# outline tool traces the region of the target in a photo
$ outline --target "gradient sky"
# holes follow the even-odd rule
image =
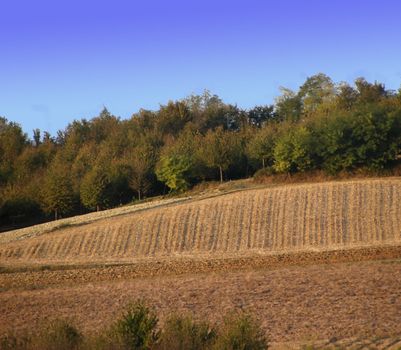
[[[279,93],[279,86],[296,88],[309,76],[322,71],[337,81],[351,81],[360,76],[385,83],[388,88],[399,89],[401,81],[401,1],[395,0],[264,0],[182,0],[125,0],[67,0],[0,0],[0,115],[17,122],[31,135],[33,127],[50,131],[53,135],[74,119],[95,117],[104,105],[114,114],[126,119],[141,108],[157,109],[159,104],[208,89],[228,102],[247,108],[257,104],[270,104]]]

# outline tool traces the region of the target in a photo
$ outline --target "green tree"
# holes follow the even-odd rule
[[[235,161],[239,155],[239,144],[236,138],[236,133],[225,131],[220,127],[213,131],[210,130],[205,136],[202,141],[202,146],[200,149],[200,156],[204,163],[209,167],[218,169],[219,171],[220,182],[223,182],[224,177],[224,173]]]
[[[303,107],[303,111],[307,114],[313,112],[322,104],[334,99],[336,95],[336,91],[335,86],[330,78],[326,74],[320,73],[307,78],[304,84],[300,87],[298,95],[302,100]]]
[[[107,207],[109,203],[109,189],[110,183],[106,173],[100,166],[96,166],[86,174],[81,184],[80,191],[80,196],[81,200],[86,208],[98,211],[102,208]]]
[[[246,152],[249,159],[253,161],[257,161],[259,164],[262,163],[262,167],[271,166],[274,160],[273,153],[275,143],[275,139],[278,131],[276,127],[272,125],[268,125],[255,132],[253,136],[248,143],[246,148]]]
[[[268,105],[270,106],[264,105],[266,106],[256,106],[248,111],[248,118],[249,122],[252,126],[261,127],[266,123],[270,121],[274,121],[276,119],[276,115],[274,111],[274,106],[272,105]]]
[[[162,157],[156,168],[156,174],[158,179],[163,182],[169,187],[171,191],[180,192],[184,191],[188,188],[189,184],[187,180],[187,175],[191,165],[190,159],[187,157],[174,154],[170,156],[162,156]]]
[[[45,211],[49,213],[54,211],[54,217],[56,221],[60,216],[68,213],[72,211],[74,207],[75,199],[68,170],[64,166],[57,164],[53,164],[47,173],[43,193],[43,206]]]
[[[278,139],[275,145],[273,153],[274,153],[274,168],[277,172],[290,173],[298,171],[302,172],[313,168],[314,162],[314,148],[312,135],[306,127],[302,126],[290,130],[288,133],[283,133]]]
[[[278,119],[283,120],[295,122],[301,118],[302,110],[302,100],[300,96],[296,93],[290,89],[282,87],[280,86],[281,96],[277,97],[275,101],[276,102],[275,107],[275,111],[277,115]]]

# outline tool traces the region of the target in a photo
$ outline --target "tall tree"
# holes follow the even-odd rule
[[[108,191],[110,183],[108,178],[104,170],[99,166],[94,166],[85,176],[81,184],[80,192],[80,196],[81,200],[86,208],[98,211],[108,206],[109,200]]]
[[[214,131],[209,131],[203,139],[202,149],[199,149],[201,158],[208,167],[217,168],[219,171],[220,182],[223,182],[224,176],[224,172],[233,164],[239,153],[238,141],[234,132],[224,131],[221,126]]]
[[[137,192],[139,201],[150,190],[152,183],[150,179],[153,166],[155,161],[154,158],[155,156],[153,151],[149,145],[140,145],[133,150],[128,157],[128,167],[130,168],[129,177],[129,185],[133,190]]]
[[[267,125],[261,129],[260,129],[255,132],[250,140],[247,145],[246,152],[249,159],[261,163],[264,169],[267,165],[271,166],[273,162],[273,153],[275,142],[276,136],[278,132],[276,125]]]
[[[53,164],[48,173],[47,174],[45,184],[43,191],[43,200],[44,210],[47,212],[53,212],[56,221],[60,216],[71,212],[74,207],[74,196],[71,181],[69,177],[67,169],[62,164]]]

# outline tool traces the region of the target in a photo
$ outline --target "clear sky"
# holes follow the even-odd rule
[[[401,82],[401,1],[397,0],[196,0],[34,0],[0,0],[0,115],[17,122],[31,135],[33,127],[50,131],[53,135],[74,119],[95,117],[105,105],[114,114],[126,119],[141,108],[157,109],[159,104],[208,89],[228,102],[247,108],[257,104],[270,104],[279,93],[279,86],[296,88],[309,76],[322,71],[337,81],[352,81],[361,75],[371,81],[379,80],[392,89],[399,89]]]

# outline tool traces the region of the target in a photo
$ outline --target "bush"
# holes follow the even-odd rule
[[[209,324],[205,322],[195,323],[190,315],[184,317],[176,315],[171,317],[166,321],[159,346],[156,349],[169,350],[195,350],[210,349],[212,344],[215,340],[216,334],[215,330],[209,326]]]
[[[22,350],[29,349],[29,344],[30,340],[28,337],[24,336],[19,336],[19,337],[12,334],[5,334],[7,335],[3,335],[0,339],[0,350]]]
[[[83,340],[82,336],[77,329],[65,320],[55,320],[50,323],[46,326],[35,336],[31,339],[29,349],[56,350],[69,350],[78,349]]]
[[[257,170],[253,176],[254,180],[258,182],[266,178],[267,177],[272,177],[270,176],[274,175],[274,169],[271,167],[267,167]]]
[[[138,301],[132,304],[129,304],[122,316],[112,327],[110,334],[110,339],[113,344],[116,344],[117,349],[134,349],[139,350],[144,349],[150,349],[157,341],[159,337],[159,333],[157,330],[158,319],[154,311],[149,308],[142,301]]]
[[[225,318],[224,323],[219,333],[214,349],[217,350],[264,350],[268,348],[268,344],[263,331],[257,321],[248,314],[231,314]]]

